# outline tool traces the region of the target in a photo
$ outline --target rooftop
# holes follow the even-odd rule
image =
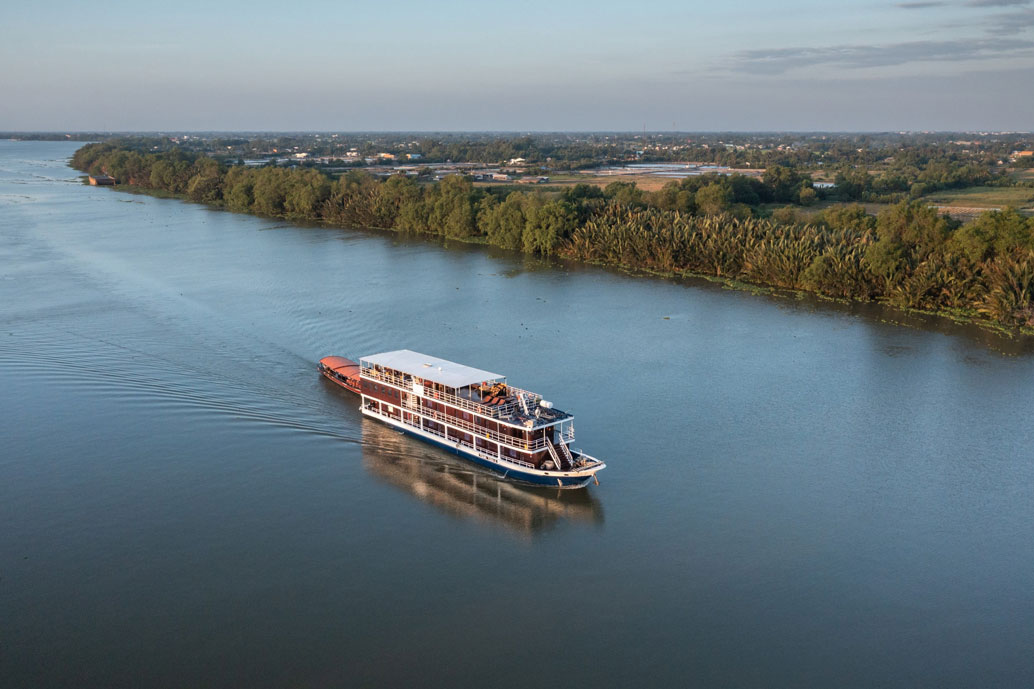
[[[382,366],[406,373],[450,387],[459,388],[484,382],[502,380],[505,376],[471,367],[409,350],[398,350],[362,357],[361,362]]]

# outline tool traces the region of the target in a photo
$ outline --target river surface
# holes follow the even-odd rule
[[[841,687],[1016,687],[1034,684],[1034,360],[1029,346],[942,323],[902,326],[884,312],[740,293],[704,283],[662,281],[467,246],[452,247],[383,233],[307,227],[84,185],[66,163],[76,143],[0,141],[0,687],[521,687],[560,686]],[[505,375],[575,414],[579,446],[608,462],[597,488],[563,492],[520,488],[360,416],[355,398],[317,375],[314,363],[327,354],[364,354],[411,348]]]

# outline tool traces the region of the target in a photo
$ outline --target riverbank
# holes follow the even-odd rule
[[[730,278],[689,271],[663,271],[596,260],[586,260],[560,255],[552,258],[610,269],[628,275],[655,279],[709,283],[723,288],[777,299],[797,301],[808,299],[818,302],[847,307],[858,306],[880,307],[880,311],[861,311],[868,317],[901,327],[936,329],[936,321],[974,327],[991,335],[1009,340],[1034,338],[1034,326],[1007,327],[969,311],[945,309],[937,310],[901,307],[884,300],[863,301],[830,296],[804,290],[796,290],[746,282]],[[391,228],[374,228],[369,231],[414,237],[440,244],[456,243],[469,246],[498,249],[484,237],[445,237],[411,234]],[[123,193],[190,202],[187,195],[137,187],[121,186],[114,188]],[[295,219],[291,222],[329,229],[363,229],[320,221]],[[1004,353],[1013,353],[1011,346],[1007,349],[997,345],[998,339],[985,339],[982,344]],[[203,204],[215,210],[227,211],[224,204]]]
[[[237,212],[338,227],[369,227],[487,245],[539,255],[563,257],[652,275],[713,278],[731,286],[810,293],[820,298],[882,303],[898,309],[936,315],[1014,335],[1034,333],[1034,222],[1013,213],[991,213],[964,228],[921,204],[899,204],[874,219],[860,211],[841,215],[835,225],[787,224],[751,217],[749,213],[706,215],[664,209],[662,191],[653,196],[626,184],[605,191],[585,186],[552,193],[511,191],[504,197],[456,176],[425,184],[401,175],[382,180],[354,171],[334,181],[317,171],[300,169],[224,167],[204,156],[190,156],[179,151],[145,155],[107,145],[89,145],[76,152],[72,166],[87,172],[109,174],[121,183],[118,187],[173,196]]]

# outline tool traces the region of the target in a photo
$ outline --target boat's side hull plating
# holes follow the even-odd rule
[[[595,472],[606,467],[602,464],[596,465],[589,470],[564,472],[560,471],[547,472],[530,470],[504,461],[494,461],[471,451],[466,447],[446,441],[434,435],[382,415],[366,408],[361,408],[362,414],[383,422],[401,431],[461,456],[477,464],[500,474],[509,479],[545,486],[567,489],[584,487],[593,480]]]

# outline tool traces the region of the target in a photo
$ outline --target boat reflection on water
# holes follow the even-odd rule
[[[441,450],[431,448],[391,428],[364,418],[362,422],[362,454],[364,466],[374,475],[453,516],[501,525],[516,532],[531,535],[553,528],[564,520],[595,524],[603,524],[602,506],[590,490],[562,490],[520,485],[497,477]]]

